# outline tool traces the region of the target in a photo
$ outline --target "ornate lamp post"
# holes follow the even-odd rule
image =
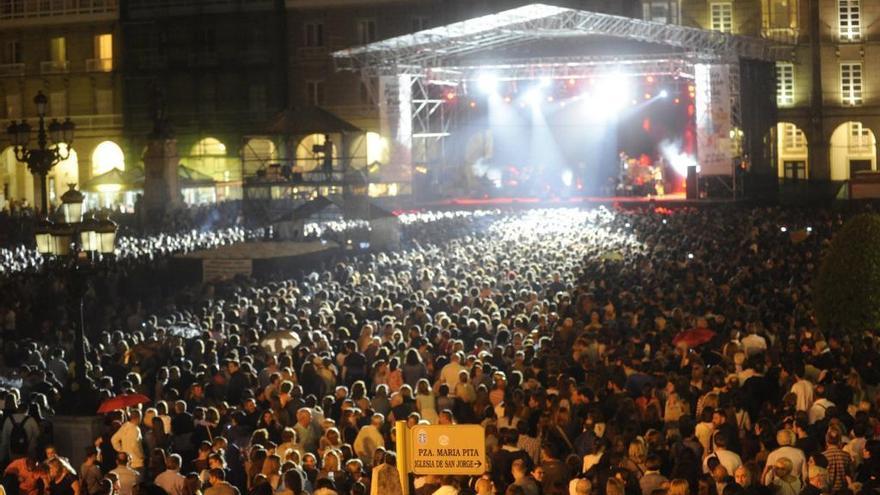
[[[82,392],[87,385],[86,376],[86,360],[84,330],[84,296],[87,289],[86,279],[88,272],[94,269],[95,263],[101,256],[115,253],[117,226],[105,215],[83,218],[84,208],[84,195],[75,189],[75,184],[69,184],[70,189],[61,196],[62,204],[56,215],[57,219],[54,223],[48,220],[39,221],[35,229],[35,238],[37,249],[42,255],[56,259],[61,264],[66,265],[71,272],[71,295],[78,299],[80,315],[79,325],[75,327],[74,357],[75,361],[76,382]]]
[[[40,204],[42,216],[48,215],[47,175],[53,167],[70,156],[70,146],[73,140],[75,127],[74,123],[68,118],[61,122],[54,118],[46,127],[45,116],[48,100],[40,90],[34,99],[39,119],[36,148],[28,148],[31,129],[30,125],[24,120],[19,123],[12,121],[7,129],[14,148],[16,159],[20,162],[26,163],[31,173],[39,178]]]

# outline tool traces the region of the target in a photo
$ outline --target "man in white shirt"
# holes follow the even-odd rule
[[[380,428],[384,422],[384,416],[379,413],[374,413],[371,419],[371,423],[362,427],[355,439],[353,447],[357,456],[365,463],[372,462],[374,452],[380,447],[384,447],[384,439],[382,434]]]
[[[116,460],[117,468],[109,472],[115,475],[118,485],[118,495],[132,495],[133,489],[140,479],[140,473],[129,467],[129,457],[127,453],[123,452],[118,452]]]
[[[814,388],[812,382],[804,379],[805,371],[803,363],[796,363],[787,371],[797,379],[789,391],[797,396],[796,407],[797,411],[808,411],[814,400]]]
[[[765,352],[767,349],[767,343],[765,338],[757,334],[757,329],[754,324],[750,324],[748,330],[748,335],[740,340],[747,357],[750,357]]]
[[[835,406],[833,402],[824,397],[824,391],[821,386],[815,390],[816,399],[808,410],[808,414],[809,424],[812,425],[821,420],[825,417],[828,408]]]
[[[179,473],[181,465],[181,457],[177,454],[171,454],[166,461],[166,470],[158,475],[155,479],[155,484],[164,490],[169,495],[182,495],[186,492],[185,483],[186,478]]]
[[[733,473],[742,465],[742,461],[739,455],[725,448],[728,442],[725,434],[716,431],[713,438],[715,448],[713,453],[706,457],[703,462],[703,472],[709,474],[708,460],[713,457],[717,458],[722,466],[724,466],[728,473]]]
[[[791,474],[797,477],[803,482],[807,481],[807,473],[808,465],[804,453],[799,449],[794,446],[796,441],[794,431],[783,429],[777,432],[776,439],[779,447],[771,452],[768,456],[762,476],[762,483],[766,486],[771,486],[775,477],[774,472],[774,468],[778,459],[787,458],[792,464],[792,469]]]
[[[459,381],[459,372],[466,369],[461,364],[463,356],[460,352],[452,353],[450,362],[441,369],[440,378],[440,384],[446,383],[449,386],[450,396],[454,396],[455,390],[455,386]]]
[[[122,452],[127,453],[130,459],[129,466],[133,469],[139,471],[143,470],[144,464],[143,438],[139,425],[141,418],[141,411],[132,409],[129,420],[124,423],[111,438],[111,446],[118,452]]]

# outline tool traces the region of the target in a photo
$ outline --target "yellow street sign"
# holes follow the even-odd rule
[[[409,468],[412,473],[422,475],[432,474],[481,475],[486,471],[486,454],[484,428],[478,425],[417,425],[408,431],[409,441]]]

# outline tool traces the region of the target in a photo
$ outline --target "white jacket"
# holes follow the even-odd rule
[[[144,461],[143,440],[140,428],[128,420],[120,428],[111,438],[111,446],[118,452],[124,452],[128,454],[130,459],[130,468],[137,469],[144,467]]]

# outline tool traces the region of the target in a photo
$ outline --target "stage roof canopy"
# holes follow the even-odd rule
[[[429,69],[466,70],[474,66],[503,62],[484,58],[491,55],[507,53],[521,56],[523,45],[538,42],[553,45],[557,50],[547,50],[543,53],[525,50],[535,61],[556,56],[554,63],[579,62],[606,58],[609,62],[639,58],[629,43],[642,48],[640,55],[646,60],[672,57],[694,61],[730,62],[745,59],[771,61],[784,59],[791,54],[790,46],[784,46],[762,39],[729,34],[690,27],[652,22],[631,18],[536,3],[447,25],[339,51],[332,54],[339,70],[357,70],[375,74],[419,73]],[[605,47],[603,53],[576,54],[559,48],[583,47],[586,37]]]

